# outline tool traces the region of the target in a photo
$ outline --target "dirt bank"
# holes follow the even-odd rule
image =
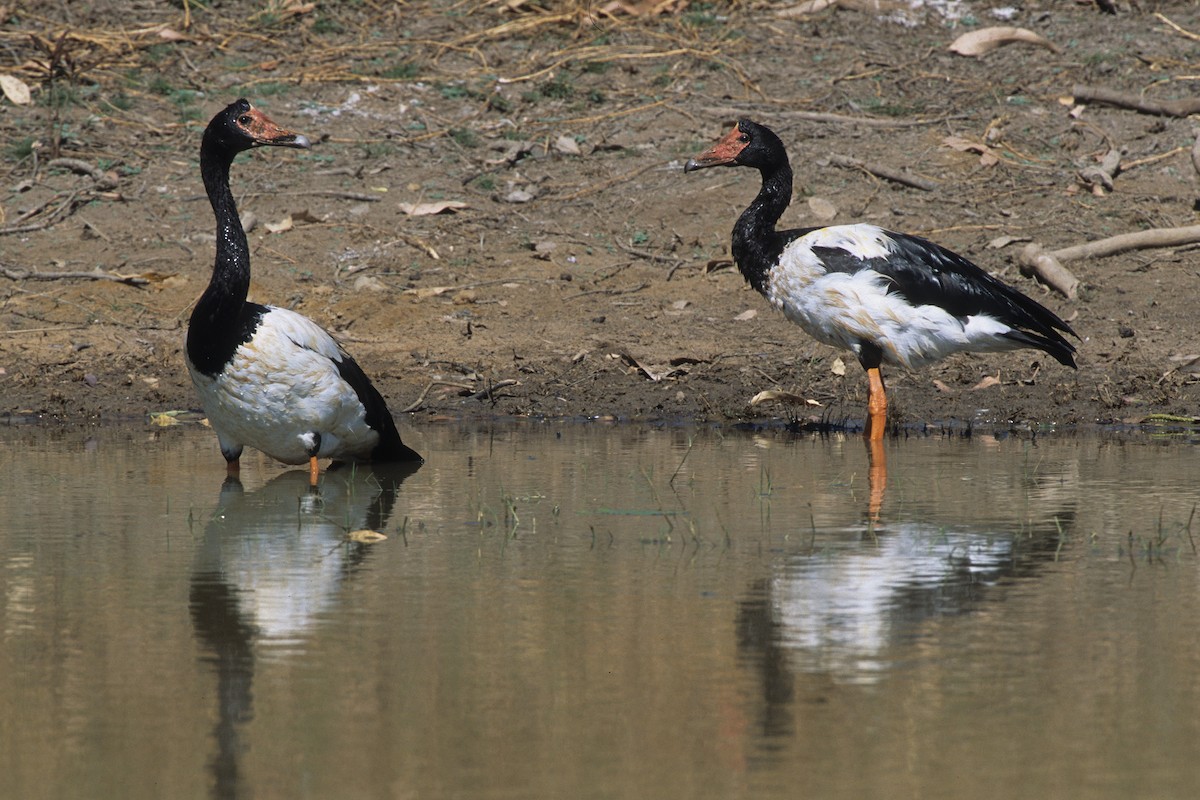
[[[1189,158],[1194,121],[1096,104],[1081,108],[1070,102],[1073,85],[1088,84],[1165,100],[1189,97],[1197,67],[1195,42],[1148,9],[1107,17],[1085,4],[1033,3],[1001,22],[979,1],[953,26],[935,11],[913,13],[910,26],[863,11],[835,8],[792,20],[751,4],[703,5],[652,18],[588,16],[592,8],[571,3],[510,13],[485,3],[279,4],[253,18],[259,3],[227,2],[184,10],[162,2],[129,14],[103,2],[8,7],[0,69],[33,87],[32,105],[0,104],[5,179],[0,193],[0,413],[73,420],[197,408],[180,350],[191,304],[207,282],[215,240],[196,164],[200,131],[212,113],[242,94],[317,144],[310,152],[256,152],[238,160],[232,177],[243,215],[252,217],[253,299],[300,310],[337,333],[408,425],[440,415],[604,416],[729,421],[787,416],[861,421],[867,384],[853,358],[815,343],[769,308],[727,263],[730,226],[758,187],[748,170],[715,170],[684,176],[680,165],[744,114],[768,123],[789,143],[798,180],[788,226],[863,220],[932,238],[968,256],[1064,316],[1081,335],[1077,373],[1038,353],[954,357],[921,372],[889,374],[896,423],[1081,424],[1200,414],[1196,327],[1200,256],[1194,247],[1138,251],[1068,264],[1083,283],[1072,301],[1019,274],[1016,257],[1026,239],[1054,249],[1128,231],[1193,224],[1199,185]],[[1014,44],[972,59],[946,49],[960,32],[995,24],[1026,26],[1059,48]],[[1110,191],[1092,192],[1078,173],[1116,147],[1123,166]],[[906,171],[936,186],[928,192],[834,164],[838,156]],[[811,401],[793,410],[746,404],[755,392],[788,389]],[[457,213],[409,216],[401,204],[465,203]],[[146,283],[30,275],[97,271]],[[1174,24],[1200,31],[1200,19],[1190,12]]]

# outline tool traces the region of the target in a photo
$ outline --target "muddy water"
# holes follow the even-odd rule
[[[872,462],[860,440],[712,430],[532,425],[489,430],[431,427],[411,436],[430,461],[414,473],[328,472],[314,494],[304,473],[248,456],[239,483],[227,482],[210,432],[186,426],[76,431],[0,430],[0,797],[256,798],[1192,797],[1200,781],[1200,576],[1188,522],[1200,494],[1196,439],[1106,435],[1077,438],[916,438],[889,442]],[[364,528],[387,534],[377,544],[348,541],[347,532]]]

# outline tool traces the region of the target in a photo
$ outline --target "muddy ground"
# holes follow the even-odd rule
[[[885,15],[843,6],[788,20],[772,4],[691,4],[658,16],[596,16],[588,5],[458,2],[98,3],[9,3],[0,37],[0,72],[21,79],[33,92],[30,106],[0,100],[3,181],[0,199],[0,411],[11,419],[131,418],[197,408],[181,349],[191,305],[205,286],[214,254],[213,222],[197,170],[202,125],[226,103],[244,94],[280,123],[314,139],[312,151],[261,150],[239,158],[232,176],[243,217],[252,217],[253,299],[297,309],[334,331],[374,379],[402,423],[418,427],[438,417],[534,416],[731,422],[796,417],[861,425],[867,382],[852,357],[816,343],[768,307],[727,261],[730,228],[759,185],[749,170],[710,170],[684,176],[681,165],[745,115],[774,126],[788,144],[798,179],[786,226],[863,220],[932,238],[964,254],[1067,318],[1080,335],[1078,372],[1036,352],[955,356],[921,372],[888,372],[893,422],[913,430],[925,425],[1081,425],[1200,415],[1197,326],[1200,250],[1187,246],[1069,262],[1082,285],[1073,301],[1020,274],[1016,257],[1026,239],[1055,249],[1134,230],[1194,224],[1200,185],[1190,159],[1195,121],[1070,100],[1079,83],[1167,100],[1195,95],[1200,17],[1194,4],[1121,6],[1114,17],[1086,3],[1030,2],[1002,21],[983,0],[963,3],[953,23],[935,8]],[[947,50],[959,33],[992,25],[1025,26],[1057,46],[1013,44],[973,59]],[[908,172],[937,185],[927,192],[832,163],[841,156]],[[1123,165],[1110,191],[1095,192],[1078,175],[1115,147]],[[797,408],[747,404],[762,389],[788,389],[809,401]],[[400,206],[447,201],[465,204],[457,213],[407,216]],[[141,285],[51,274],[96,272],[146,280]],[[54,157],[78,160],[96,172],[84,174]],[[950,147],[947,136],[989,148]]]

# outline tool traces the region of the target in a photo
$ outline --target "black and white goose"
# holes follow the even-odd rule
[[[318,457],[350,461],[420,462],[421,457],[403,443],[385,402],[359,366],[327,332],[307,317],[286,309],[247,302],[250,279],[249,247],[229,184],[230,167],[236,154],[260,146],[309,148],[308,138],[282,129],[243,98],[216,114],[204,132],[200,155],[201,175],[216,218],[216,256],[211,280],[194,308],[187,333],[186,352],[189,371],[231,473],[237,473],[243,447],[250,446],[286,464],[309,463],[312,483],[319,477]]]
[[[867,223],[777,231],[775,225],[791,201],[793,175],[783,143],[770,129],[749,120],[739,120],[730,133],[685,165],[685,172],[716,166],[745,166],[760,170],[762,189],[734,225],[731,252],[746,280],[789,318],[822,343],[853,351],[869,377],[867,433],[871,439],[881,439],[886,423],[887,400],[880,369],[882,364],[916,368],[960,351],[991,352],[1027,348],[1039,349],[1073,369],[1075,348],[1060,332],[1075,335],[1071,327],[1049,309],[990,275],[965,258],[923,238],[888,231]]]

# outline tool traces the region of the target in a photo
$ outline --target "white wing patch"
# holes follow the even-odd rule
[[[347,354],[328,332],[310,319],[294,311],[270,306],[268,314],[271,320],[271,327],[280,337],[285,337],[299,347],[314,352],[334,361],[341,361]],[[267,327],[265,317],[263,327]]]
[[[289,310],[269,307],[252,339],[239,347],[231,363],[214,380],[188,367],[211,424],[224,449],[235,450],[243,446],[251,446],[286,464],[305,463],[314,432],[321,435],[318,456],[353,460],[367,458],[378,440],[378,434],[365,423],[365,409],[353,388],[342,379],[336,365],[347,356],[331,335],[310,319]]]
[[[811,252],[811,248],[818,247],[840,249],[861,260],[888,257],[894,250],[892,240],[885,230],[874,225],[861,223],[823,227],[811,232],[793,243],[791,247],[802,246]]]
[[[898,294],[888,294],[889,278],[869,268],[850,273],[829,271],[813,248],[838,249],[859,260],[886,258],[894,252],[893,240],[882,228],[867,224],[829,226],[808,233],[790,243],[768,275],[766,298],[818,341],[860,354],[863,342],[871,342],[882,348],[885,363],[911,368],[921,366],[962,350],[983,352],[1016,349],[1022,345],[1002,336],[1012,328],[987,315],[958,318],[936,305],[915,306]]]

